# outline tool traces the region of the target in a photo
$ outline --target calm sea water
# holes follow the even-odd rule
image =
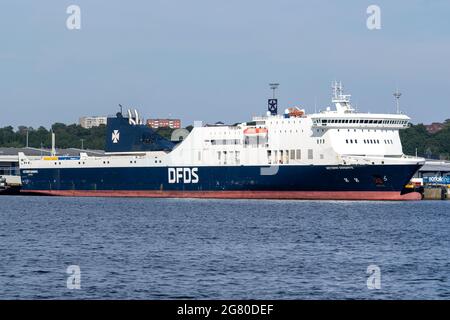
[[[0,198],[0,299],[9,299],[257,299],[450,299],[450,202],[349,202],[209,200],[67,198],[32,197],[4,197]],[[378,265],[381,275],[381,289],[369,290],[367,286],[367,269],[369,265]],[[70,264],[80,266],[80,290],[67,289],[67,268]]]

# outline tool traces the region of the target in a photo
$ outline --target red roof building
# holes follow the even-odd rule
[[[439,123],[435,122],[429,125],[425,125],[426,130],[430,133],[433,134],[443,129],[445,125],[443,123]]]
[[[181,120],[179,119],[148,119],[147,121],[147,125],[153,129],[164,128],[178,129],[181,128]]]

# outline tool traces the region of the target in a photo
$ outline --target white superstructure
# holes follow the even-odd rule
[[[292,108],[284,115],[269,115],[261,117],[254,117],[252,121],[233,126],[207,126],[194,128],[186,140],[168,155],[168,162],[175,165],[184,165],[191,163],[198,165],[290,165],[294,164],[315,165],[331,165],[361,163],[383,164],[405,162],[417,162],[417,160],[404,156],[398,130],[408,127],[410,118],[402,114],[380,114],[360,113],[355,111],[350,102],[350,95],[343,95],[341,84],[335,84],[333,101],[335,109],[328,108],[324,111],[308,115],[296,108]]]
[[[328,108],[324,111],[308,115],[304,111],[297,108],[289,108],[284,115],[270,115],[255,117],[251,121],[231,126],[227,125],[207,125],[194,128],[186,138],[170,152],[159,151],[155,152],[110,154],[106,157],[89,157],[82,153],[80,159],[61,161],[54,157],[48,157],[36,159],[21,157],[21,168],[44,167],[73,167],[174,166],[230,166],[253,165],[271,166],[276,165],[340,165],[363,164],[400,164],[416,163],[422,159],[404,156],[398,130],[408,128],[410,118],[402,114],[376,114],[356,112],[351,103],[349,95],[344,94],[340,83],[335,83],[333,99],[334,109]],[[115,131],[111,139],[119,140],[122,133]],[[130,124],[141,124],[130,114]]]

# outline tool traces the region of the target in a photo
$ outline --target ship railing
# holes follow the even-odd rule
[[[285,118],[281,115],[271,115],[269,116],[254,116],[252,117],[252,121],[264,121],[270,119],[268,118],[281,119]]]

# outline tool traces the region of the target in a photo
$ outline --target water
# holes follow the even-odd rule
[[[450,299],[450,202],[343,202],[231,200],[58,198],[42,197],[5,197],[0,197],[0,299],[9,299],[274,299]],[[81,272],[81,290],[68,290],[66,268],[70,265],[79,265]],[[373,264],[379,266],[381,273],[381,289],[368,290],[366,268]]]

